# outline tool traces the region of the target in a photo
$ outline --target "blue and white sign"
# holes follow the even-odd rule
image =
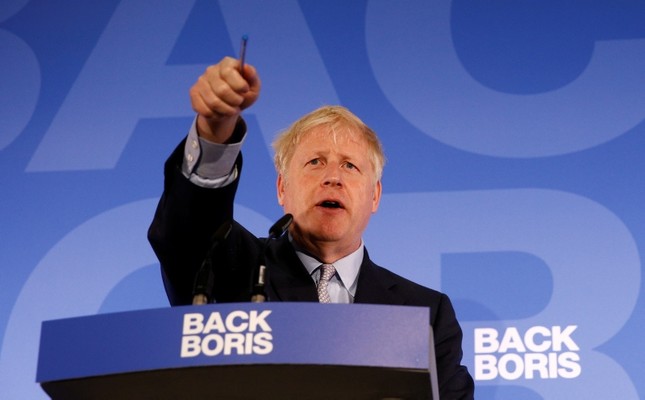
[[[3,399],[46,398],[35,381],[41,321],[166,306],[157,261],[146,240],[146,232],[162,188],[162,163],[186,133],[193,117],[187,90],[208,65],[237,52],[242,34],[249,34],[247,61],[259,69],[264,87],[258,103],[244,115],[251,131],[245,146],[245,170],[237,200],[236,218],[260,236],[281,214],[275,198],[275,178],[269,145],[275,133],[306,112],[326,103],[346,105],[381,135],[388,159],[383,178],[384,196],[364,238],[373,260],[393,271],[450,295],[464,330],[464,361],[475,378],[477,399],[645,398],[643,327],[645,323],[642,255],[645,245],[645,3],[636,0],[608,1],[336,0],[189,0],[152,2],[137,0],[81,1],[5,0],[0,7],[0,381]]]
[[[246,303],[167,308],[103,314],[47,321],[43,325],[38,364],[37,381],[46,382],[190,367],[255,365],[348,366],[407,370],[429,382],[429,363],[430,347],[429,309],[417,307],[336,304],[326,307],[310,303]],[[343,325],[343,334],[338,334],[338,325]]]

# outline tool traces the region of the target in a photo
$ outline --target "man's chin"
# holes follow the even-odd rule
[[[341,242],[344,237],[343,233],[337,229],[325,229],[325,227],[316,227],[306,231],[304,230],[296,234],[304,241],[313,244],[317,244],[321,245],[326,244],[331,244],[337,242]]]

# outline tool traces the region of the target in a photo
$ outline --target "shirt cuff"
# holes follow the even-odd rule
[[[222,144],[214,143],[202,138],[197,134],[196,119],[192,123],[184,148],[184,156],[182,166],[182,172],[190,181],[199,186],[209,188],[216,188],[225,186],[237,179],[238,173],[235,163],[240,151],[246,135],[246,127],[242,119],[239,121],[235,129],[239,132],[234,133],[234,137],[241,137],[238,143]]]

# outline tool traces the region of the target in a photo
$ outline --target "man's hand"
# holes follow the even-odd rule
[[[244,72],[240,74],[240,63],[237,59],[226,57],[217,64],[208,67],[204,74],[200,76],[190,90],[190,96],[193,109],[198,113],[197,122],[197,130],[199,135],[210,141],[217,143],[226,143],[232,134],[240,113],[254,103],[259,95],[261,83],[255,68],[248,64],[244,64]]]

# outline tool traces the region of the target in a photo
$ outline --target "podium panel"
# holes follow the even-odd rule
[[[43,322],[37,380],[52,399],[180,399],[209,398],[242,399],[426,399],[430,391],[429,360],[434,354],[429,342],[429,309],[420,307],[302,303],[241,303],[200,306],[189,306],[98,315]]]

